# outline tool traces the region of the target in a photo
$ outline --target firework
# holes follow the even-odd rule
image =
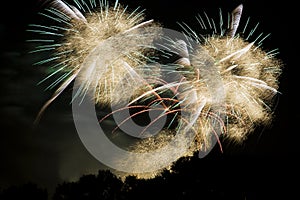
[[[249,21],[249,17],[240,34],[237,32],[242,12],[243,6],[240,5],[232,11],[228,26],[229,30],[222,27],[223,21],[220,13],[220,31],[214,25],[213,20],[206,17],[206,22],[200,14],[197,19],[200,25],[204,29],[212,29],[212,34],[204,36],[197,34],[185,24],[181,25],[187,34],[200,44],[193,48],[191,58],[191,65],[195,65],[195,69],[194,80],[190,80],[194,87],[198,89],[198,95],[207,99],[207,104],[204,109],[205,110],[198,120],[199,137],[204,144],[209,144],[206,134],[212,132],[207,130],[210,126],[207,127],[207,120],[215,116],[224,116],[219,124],[224,127],[223,136],[239,142],[244,140],[257,126],[265,125],[271,122],[273,112],[272,107],[274,101],[274,97],[278,94],[278,77],[280,76],[282,64],[280,60],[274,57],[276,50],[272,50],[267,52],[261,47],[263,42],[269,35],[259,34],[252,42],[250,38],[254,33],[257,26],[250,30],[247,36],[246,31]],[[224,92],[224,102],[223,109],[212,112],[210,108],[214,103],[214,99],[218,98],[215,93],[213,97],[205,92],[205,85],[199,83],[199,76],[201,80],[201,74],[197,68],[197,63],[203,62],[203,51],[213,59],[213,66],[215,66],[222,79],[222,89]]]
[[[54,50],[55,52],[52,56],[44,60],[37,62],[36,65],[55,63],[50,68],[51,72],[41,83],[59,74],[61,75],[52,83],[46,88],[53,88],[58,87],[53,96],[43,107],[39,115],[50,105],[75,78],[80,78],[82,83],[77,95],[85,96],[89,88],[97,88],[94,97],[96,104],[106,104],[111,103],[111,96],[114,96],[114,101],[120,101],[127,92],[121,90],[116,92],[112,95],[116,83],[120,82],[125,76],[132,77],[132,69],[145,63],[145,47],[150,46],[152,41],[159,34],[154,31],[151,32],[147,30],[158,26],[158,24],[154,24],[152,20],[144,21],[143,11],[139,11],[139,9],[129,12],[127,7],[123,7],[116,1],[113,6],[106,1],[102,1],[97,5],[96,1],[89,1],[89,4],[75,0],[74,3],[79,7],[77,8],[60,0],[54,0],[44,12],[40,14],[54,21],[59,25],[46,26],[38,24],[31,24],[29,31],[39,33],[40,36],[47,35],[49,39],[35,39],[29,41],[40,42],[44,43],[31,52],[33,53]],[[106,47],[100,49],[96,47],[102,43]],[[132,78],[127,82],[134,82],[136,78]],[[110,38],[114,38],[113,41],[107,42]],[[80,11],[86,11],[85,15]],[[141,31],[140,27],[145,28]],[[112,50],[115,46],[119,47]],[[89,55],[89,61],[86,60]],[[122,44],[126,44],[125,48]]]
[[[118,1],[111,5],[106,0],[98,3],[94,0],[88,2],[73,0],[76,7],[59,0],[54,0],[42,15],[60,24],[48,26],[32,24],[30,30],[48,38],[30,40],[42,43],[32,53],[55,50],[52,56],[35,64],[40,65],[55,63],[50,67],[51,73],[42,82],[61,74],[48,88],[57,87],[52,98],[45,103],[38,116],[76,79],[74,98],[91,99],[98,106],[111,106],[113,111],[100,118],[98,126],[113,116],[117,126],[110,132],[113,136],[119,129],[132,137],[133,142],[127,147],[132,153],[126,159],[116,156],[113,166],[121,166],[130,174],[139,174],[139,177],[154,177],[163,169],[170,167],[174,161],[183,156],[191,156],[197,151],[202,158],[218,143],[222,151],[220,137],[227,138],[233,141],[241,142],[258,126],[269,124],[272,119],[274,98],[278,93],[279,84],[278,79],[281,73],[282,63],[275,56],[278,50],[266,51],[262,48],[262,43],[270,34],[254,36],[257,25],[250,29],[248,19],[241,32],[239,32],[243,6],[240,5],[232,11],[225,25],[220,11],[219,26],[205,14],[195,17],[202,29],[212,33],[204,35],[196,32],[184,22],[179,25],[183,30],[182,39],[168,37],[162,34],[160,25],[152,20],[144,21],[143,11],[134,10],[130,12],[127,6],[120,5]],[[49,39],[50,35],[56,39]]]
[[[252,29],[248,28],[249,17],[241,33],[237,32],[241,18],[243,6],[239,5],[231,14],[226,29],[221,26],[223,23],[222,14],[220,14],[220,29],[218,30],[214,24],[213,20],[208,18],[205,13],[206,20],[200,15],[196,18],[200,26],[206,30],[212,29],[212,34],[204,35],[198,34],[194,31],[185,23],[180,24],[186,36],[187,41],[179,40],[179,41],[167,39],[169,43],[167,49],[172,49],[179,57],[171,67],[162,67],[162,71],[166,71],[170,74],[177,72],[184,76],[177,88],[173,86],[172,94],[178,98],[175,101],[176,105],[185,106],[186,102],[180,100],[185,98],[179,96],[178,87],[184,92],[182,95],[186,97],[196,93],[197,102],[192,105],[189,112],[194,112],[201,107],[198,119],[193,123],[192,130],[195,134],[194,142],[188,149],[184,156],[190,156],[199,151],[199,157],[204,157],[213,147],[215,143],[218,143],[222,152],[221,137],[239,143],[247,139],[247,136],[253,132],[257,127],[269,125],[272,121],[274,99],[278,93],[279,83],[278,79],[281,73],[282,61],[275,57],[278,49],[266,51],[262,48],[262,43],[270,34],[254,36],[257,25]],[[162,135],[155,137],[148,138],[133,147],[137,151],[147,152],[165,145],[170,141],[171,136],[164,130]],[[169,107],[177,114],[174,116],[184,118],[177,113],[187,111],[182,109],[176,111],[175,107]],[[174,130],[178,130],[180,126],[185,126],[188,119],[183,119]],[[159,160],[172,155],[168,152],[165,152]],[[185,139],[181,138],[182,145]],[[246,29],[250,29],[248,35]],[[189,39],[192,38],[193,44]],[[143,167],[145,163],[140,165]]]

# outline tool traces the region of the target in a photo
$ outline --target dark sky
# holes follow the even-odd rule
[[[45,75],[43,69],[31,64],[41,58],[26,53],[32,46],[25,42],[30,36],[25,30],[28,24],[33,22],[36,18],[36,14],[41,8],[37,0],[27,0],[25,1],[8,1],[1,3],[0,26],[0,86],[1,92],[0,105],[0,125],[1,129],[0,152],[1,163],[0,168],[0,188],[15,184],[21,184],[28,181],[32,181],[49,188],[53,189],[58,182],[75,180],[83,174],[94,173],[103,166],[89,154],[81,143],[76,132],[72,119],[71,107],[68,103],[70,95],[63,95],[47,110],[38,127],[33,128],[33,121],[41,106],[51,95],[51,91],[44,91],[44,85],[36,85]],[[291,96],[288,90],[290,80],[288,76],[293,73],[295,67],[293,63],[294,49],[290,47],[296,32],[292,27],[293,19],[291,6],[284,1],[265,1],[211,0],[207,1],[197,0],[175,1],[147,0],[141,0],[131,1],[127,0],[122,2],[127,3],[134,8],[140,5],[146,12],[149,18],[156,19],[168,28],[179,29],[175,21],[195,22],[193,17],[204,11],[217,14],[219,7],[228,12],[240,3],[244,4],[244,16],[250,16],[253,21],[260,22],[260,31],[272,34],[264,43],[269,49],[279,48],[280,52],[278,56],[286,64],[280,80],[280,93],[275,111],[276,118],[272,126],[260,131],[255,132],[243,145],[225,144],[223,153],[220,157],[238,159],[250,157],[255,165],[261,165],[260,160],[270,160],[276,164],[272,170],[282,173],[287,170],[294,170],[299,156],[299,147],[297,139],[299,132],[291,128],[291,121],[294,117],[290,102]],[[222,153],[218,152],[211,155],[211,157]],[[244,173],[252,169],[248,168]]]

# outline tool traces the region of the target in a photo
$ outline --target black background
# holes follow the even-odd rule
[[[294,5],[286,1],[218,0],[203,1],[199,0],[173,1],[145,0],[130,1],[126,0],[120,2],[133,8],[140,6],[146,9],[146,16],[160,22],[164,27],[179,30],[177,22],[196,23],[195,16],[199,13],[217,14],[220,7],[225,13],[230,11],[242,2],[244,6],[242,19],[250,16],[253,22],[260,22],[259,31],[272,34],[264,43],[264,47],[271,49],[279,48],[280,52],[278,56],[284,63],[284,69],[280,81],[280,93],[275,110],[275,120],[271,126],[253,133],[245,143],[239,144],[224,142],[222,154],[217,147],[205,158],[200,161],[182,163],[183,167],[188,165],[188,170],[181,175],[182,180],[194,179],[190,173],[194,173],[196,178],[202,177],[202,174],[210,174],[212,180],[210,184],[226,188],[242,186],[251,187],[250,191],[257,192],[257,198],[262,194],[266,197],[275,197],[279,195],[283,197],[291,196],[298,187],[298,163],[299,153],[297,121],[299,117],[297,110],[297,102],[293,104],[290,97],[298,92],[296,79],[291,81],[290,74],[296,74],[295,70],[298,66],[293,62],[297,51],[296,45],[298,24],[296,14],[293,10]],[[26,54],[31,47],[25,40],[30,39],[30,35],[25,31],[28,24],[36,22],[37,13],[42,9],[41,2],[34,0],[26,1],[11,1],[1,2],[0,29],[0,122],[1,128],[0,151],[0,189],[30,181],[38,184],[52,191],[59,182],[66,181],[75,181],[83,174],[94,173],[102,167],[95,159],[91,157],[81,144],[71,119],[71,112],[67,95],[60,97],[57,103],[53,104],[46,113],[39,126],[34,128],[32,124],[35,117],[42,104],[51,96],[51,91],[44,91],[45,85],[36,85],[44,76],[43,69],[31,64],[41,58]],[[293,82],[293,89],[288,89]],[[185,182],[181,182],[184,189]],[[296,126],[292,128],[293,121]],[[191,189],[196,191],[197,187]]]

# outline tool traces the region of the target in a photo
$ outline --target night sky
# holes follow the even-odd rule
[[[44,91],[46,85],[36,85],[45,75],[45,68],[31,65],[42,57],[27,53],[33,47],[25,41],[32,36],[26,31],[28,24],[36,22],[36,13],[40,11],[42,5],[36,0],[27,0],[25,1],[11,1],[1,2],[0,33],[0,121],[1,132],[0,147],[0,190],[9,186],[33,182],[53,192],[57,184],[66,181],[75,181],[84,174],[93,174],[104,167],[97,160],[90,155],[82,144],[78,136],[73,122],[70,101],[70,90],[58,98],[56,102],[49,107],[38,126],[34,127],[33,122],[39,110],[45,101],[51,96],[53,91]],[[280,94],[276,100],[275,117],[273,124],[269,127],[255,131],[245,143],[239,145],[224,140],[222,154],[217,147],[202,162],[206,167],[206,173],[228,174],[226,176],[214,176],[216,182],[221,181],[225,184],[229,184],[233,181],[247,180],[241,177],[249,177],[266,187],[275,187],[271,191],[282,190],[287,197],[293,193],[292,180],[296,178],[296,185],[299,185],[298,172],[299,147],[297,138],[299,133],[296,129],[291,128],[291,121],[297,121],[299,115],[291,106],[291,97],[288,90],[290,80],[288,77],[298,66],[292,63],[296,48],[290,48],[296,33],[292,9],[293,5],[286,3],[288,1],[265,1],[211,0],[207,1],[197,0],[175,1],[143,0],[119,1],[134,8],[140,6],[146,9],[147,17],[157,20],[167,28],[181,30],[176,22],[196,23],[194,16],[205,11],[212,14],[218,14],[219,7],[227,13],[242,2],[244,6],[243,17],[251,16],[252,22],[260,22],[259,31],[272,34],[264,43],[264,47],[270,49],[279,48],[280,52],[278,56],[284,63],[284,69],[280,80]],[[201,169],[193,169],[195,173],[204,173]],[[219,180],[215,177],[227,177],[226,180]],[[181,163],[193,168],[192,163]],[[299,91],[295,88],[289,91]]]

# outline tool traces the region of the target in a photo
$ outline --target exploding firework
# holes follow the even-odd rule
[[[246,34],[250,17],[243,28],[241,33],[237,33],[243,7],[242,4],[235,9],[231,13],[228,26],[222,27],[223,23],[222,15],[220,12],[220,25],[219,30],[215,25],[213,19],[209,19],[205,13],[206,22],[200,14],[197,19],[202,29],[211,30],[212,34],[208,35],[200,35],[196,33],[184,22],[181,26],[187,35],[195,40],[199,45],[192,48],[191,61],[187,62],[188,66],[197,66],[197,62],[200,63],[204,60],[202,51],[205,51],[213,60],[213,64],[222,78],[222,85],[224,92],[224,101],[223,110],[218,110],[224,113],[211,113],[210,106],[214,104],[215,96],[209,97],[209,94],[203,92],[206,86],[198,84],[201,77],[200,69],[194,68],[194,74],[191,83],[197,89],[198,99],[207,98],[207,103],[204,108],[205,112],[199,117],[197,129],[201,139],[200,144],[209,144],[206,134],[210,132],[209,129],[214,128],[207,125],[207,120],[209,121],[211,117],[220,116],[224,116],[220,123],[223,128],[223,136],[240,142],[247,138],[247,135],[253,131],[258,126],[267,124],[271,122],[272,118],[274,98],[278,93],[278,79],[281,73],[282,62],[274,56],[278,53],[277,50],[265,51],[261,48],[263,42],[269,35],[258,34],[255,39],[251,41],[258,24]]]
[[[49,51],[54,49],[55,53],[50,57],[35,64],[38,65],[56,61],[50,68],[51,72],[41,83],[58,74],[61,75],[47,87],[52,88],[60,85],[53,96],[45,105],[41,110],[41,114],[50,103],[76,78],[80,77],[82,84],[78,95],[85,96],[89,88],[97,88],[94,97],[97,104],[107,104],[111,102],[111,96],[114,96],[114,101],[119,101],[126,94],[126,90],[114,92],[114,85],[123,79],[124,75],[131,75],[133,68],[142,64],[145,62],[145,47],[151,45],[152,41],[159,33],[147,31],[147,28],[159,26],[151,20],[143,22],[143,11],[136,9],[131,12],[127,11],[128,7],[123,7],[116,1],[114,5],[110,6],[108,1],[100,1],[98,6],[95,1],[89,1],[89,5],[85,2],[73,1],[79,7],[77,8],[60,0],[55,0],[50,3],[50,7],[40,14],[55,21],[59,25],[45,26],[38,24],[31,24],[29,31],[36,32],[41,35],[56,36],[52,39],[35,39],[30,41],[40,42],[44,43],[31,52],[36,52]],[[102,50],[94,51],[98,44],[114,37],[113,46],[118,46],[120,49],[111,52],[112,46],[105,46],[103,55],[107,58],[100,58],[95,54]],[[90,65],[88,69],[83,69],[82,64],[85,60],[87,56],[92,57],[93,62],[88,64]],[[105,67],[100,68],[96,66],[99,59],[110,61]],[[122,49],[122,44],[126,43],[128,49]],[[137,31],[139,27],[144,27],[142,32]],[[84,16],[80,10],[88,12]],[[128,82],[135,80],[131,79]]]
[[[39,65],[54,63],[50,68],[51,73],[42,82],[60,75],[48,88],[56,88],[53,97],[46,102],[38,115],[38,119],[48,106],[76,79],[75,90],[72,101],[80,97],[80,102],[90,98],[100,108],[112,106],[112,112],[98,118],[99,125],[108,120],[115,120],[116,126],[109,131],[112,138],[119,129],[130,136],[131,141],[126,147],[132,154],[125,158],[115,157],[112,165],[117,169],[121,169],[129,174],[137,174],[141,177],[154,177],[163,169],[170,167],[174,161],[183,156],[191,156],[197,151],[203,158],[217,142],[222,150],[220,136],[241,143],[256,127],[270,123],[272,119],[274,97],[278,94],[278,79],[281,73],[282,62],[275,57],[277,50],[265,51],[262,47],[262,43],[269,35],[260,34],[254,37],[257,26],[250,30],[248,19],[241,32],[238,32],[243,6],[241,5],[232,11],[225,26],[220,12],[219,26],[206,15],[195,17],[202,29],[212,33],[204,35],[196,32],[185,23],[179,24],[183,31],[181,39],[171,37],[162,34],[160,25],[152,20],[144,21],[144,13],[138,9],[130,11],[127,6],[123,6],[117,1],[111,5],[106,1],[82,1],[74,0],[75,7],[60,0],[54,0],[41,15],[54,21],[57,25],[30,24],[30,30],[46,38],[30,40],[41,43],[32,53],[55,50],[51,57],[35,63]]]

